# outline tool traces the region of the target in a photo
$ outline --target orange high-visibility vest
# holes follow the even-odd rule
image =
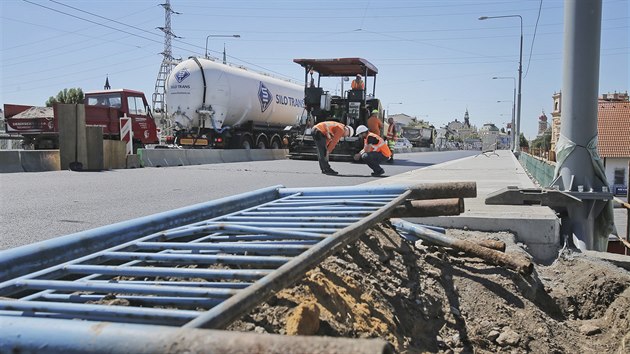
[[[379,152],[388,158],[392,156],[391,150],[385,141],[378,135],[369,131],[364,140],[364,152],[372,152],[374,151]],[[378,140],[378,144],[369,144],[367,138],[371,136]]]
[[[395,124],[390,124],[388,128],[387,135],[386,133],[386,138],[389,140],[394,140],[396,135],[395,128]]]
[[[345,125],[341,123],[333,121],[325,121],[314,125],[316,126],[312,127],[318,130],[325,135],[327,139],[331,139],[334,135],[334,133],[333,128],[335,127],[340,128],[343,132],[345,129]]]
[[[364,83],[361,79],[361,81],[357,81],[356,79],[352,81],[351,86],[353,90],[363,90],[364,88]]]

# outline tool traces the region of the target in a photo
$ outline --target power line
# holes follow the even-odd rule
[[[528,71],[529,71],[533,48],[536,36],[537,29],[541,13],[542,8],[543,0],[540,0],[538,15],[534,29],[534,33],[532,39],[527,67],[524,77],[527,77]]]

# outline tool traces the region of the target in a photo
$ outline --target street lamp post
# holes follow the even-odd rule
[[[518,80],[518,90],[517,105],[516,126],[515,131],[516,137],[519,141],[519,143],[515,144],[514,152],[520,151],[520,130],[521,108],[521,100],[522,78],[522,66],[523,44],[523,23],[521,15],[507,15],[503,16],[484,16],[477,18],[480,20],[494,19],[501,18],[505,18],[518,17],[520,21],[520,48],[519,57]]]
[[[510,134],[510,151],[514,151],[515,142],[514,137],[515,139],[515,126],[514,128],[515,120],[515,101],[511,100],[498,100],[497,103],[501,103],[506,102],[512,103],[511,125]]]
[[[240,35],[236,34],[230,35],[213,35],[211,34],[206,37],[205,56],[206,60],[207,59],[209,58],[208,53],[208,42],[209,38],[240,38]]]
[[[515,152],[516,141],[515,136],[516,138],[515,129],[516,129],[515,124],[515,115],[516,93],[516,78],[514,77],[492,77],[492,79],[512,79],[514,83],[513,92],[512,111],[511,132],[511,144],[510,149]],[[519,139],[520,141],[520,136]]]

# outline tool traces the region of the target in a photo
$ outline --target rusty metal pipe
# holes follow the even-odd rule
[[[476,182],[444,182],[442,183],[422,183],[413,185],[409,188],[413,191],[409,199],[423,199],[421,200],[432,199],[459,198],[477,198]]]
[[[466,240],[461,240],[446,236],[416,224],[411,223],[401,219],[389,219],[394,226],[423,239],[438,245],[457,249],[485,260],[492,264],[504,266],[510,269],[515,270],[522,274],[527,275],[533,271],[533,265],[531,261],[523,257],[516,255],[509,255],[490,249],[481,246]]]
[[[506,246],[505,242],[496,240],[478,240],[480,241],[475,241],[476,244],[483,247],[495,250],[502,252],[505,252]]]
[[[397,207],[392,214],[393,217],[420,217],[443,216],[447,216],[458,215],[464,212],[464,202],[463,198],[451,198],[447,199],[414,200],[408,200],[403,204]]]
[[[394,352],[393,348],[387,341],[380,339],[359,339],[307,336],[286,336],[245,332],[239,332],[147,325],[65,320],[57,319],[0,316],[0,353],[62,353],[66,354],[83,353],[103,353],[118,354],[135,353],[139,354],[194,353],[204,353],[225,354],[248,353],[268,354],[275,353],[291,354],[306,353],[344,353],[389,354]],[[51,335],[51,329],[57,329],[57,335]]]

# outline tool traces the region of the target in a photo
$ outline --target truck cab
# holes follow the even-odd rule
[[[86,126],[95,126],[103,128],[103,135],[105,139],[120,139],[120,118],[126,115],[132,118],[133,141],[136,148],[147,144],[158,144],[157,128],[148,108],[147,100],[142,92],[125,89],[117,90],[109,90],[86,92],[84,100]],[[31,146],[37,149],[59,149],[59,119],[56,104],[51,107],[38,107],[23,105],[4,104],[6,132],[10,134],[23,136],[23,146]]]
[[[132,118],[132,126],[134,145],[136,148],[147,144],[158,144],[157,127],[151,114],[147,100],[142,92],[126,89],[119,89],[115,90],[108,90],[85,92],[85,100],[86,126],[99,126],[103,128],[104,139],[120,139],[120,125],[119,121],[120,117],[126,116]]]
[[[324,121],[337,121],[354,128],[360,125],[365,125],[372,110],[379,110],[379,119],[383,122],[383,112],[380,100],[375,95],[377,68],[364,58],[337,58],[333,59],[294,59],[294,62],[302,66],[305,70],[304,99],[305,108],[308,114],[307,120],[294,129],[290,140],[289,151],[291,158],[317,157],[313,140],[309,134],[310,127]],[[331,158],[339,160],[351,160],[353,155],[363,147],[363,142],[355,137],[349,137],[342,140],[331,154]],[[341,93],[334,95],[322,87],[322,78],[333,78],[332,85],[336,85],[335,79],[341,83]],[[350,82],[357,74],[361,74],[364,81],[364,89],[352,89]]]

